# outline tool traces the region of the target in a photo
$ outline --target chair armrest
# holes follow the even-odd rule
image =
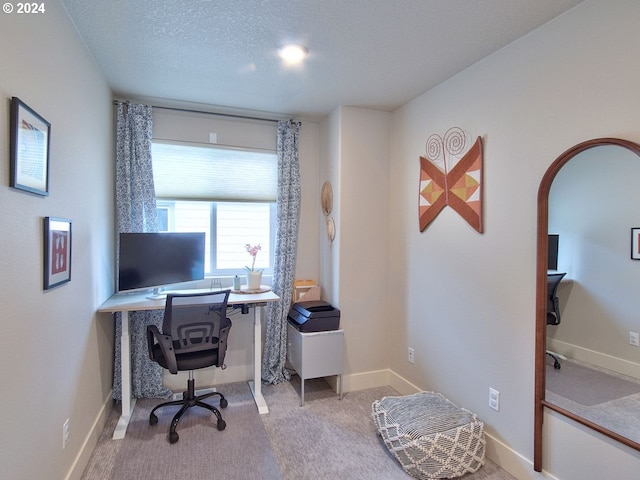
[[[226,368],[224,361],[226,353],[227,345],[227,341],[230,329],[232,325],[231,320],[227,317],[221,320],[221,327],[219,332],[218,351],[218,360],[216,366],[219,367]]]
[[[153,355],[153,348],[155,343],[159,344],[162,353],[167,363],[168,370],[173,374],[177,374],[177,361],[175,356],[175,352],[173,348],[173,342],[170,336],[160,333],[156,325],[147,325],[147,342],[149,357],[152,361],[157,361]]]

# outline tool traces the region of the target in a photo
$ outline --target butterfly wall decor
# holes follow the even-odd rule
[[[473,145],[465,152],[467,137],[464,131],[458,127],[452,127],[442,136],[434,134],[429,137],[426,144],[426,155],[420,157],[419,216],[420,232],[424,230],[435,218],[445,206],[449,205],[479,233],[483,233],[482,210],[482,175],[483,165],[482,140],[479,136]]]

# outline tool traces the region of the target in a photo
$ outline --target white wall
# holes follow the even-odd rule
[[[584,3],[421,96],[394,113],[390,175],[390,310],[398,320],[391,334],[391,370],[420,388],[437,390],[484,419],[492,456],[521,478],[536,478],[530,467],[533,453],[536,199],[540,179],[553,160],[572,145],[591,138],[613,136],[639,141],[640,64],[629,59],[629,47],[640,44],[640,3],[634,0],[596,1]],[[431,133],[443,133],[452,126],[460,126],[474,137],[480,134],[484,141],[484,234],[479,234],[448,207],[421,233],[418,227],[418,200],[419,158]],[[640,454],[580,428],[557,416],[546,415],[544,469],[562,479],[607,478],[614,467],[619,478],[635,478],[640,467]],[[501,407],[498,413],[488,408],[488,387],[501,391]],[[416,365],[410,365],[406,359],[407,346],[415,347]]]
[[[340,192],[341,188],[339,167],[340,153],[340,109],[335,109],[320,125],[320,149],[319,184],[323,184],[328,181],[332,186],[333,196],[333,208],[329,215],[333,218],[336,228],[336,235],[332,242],[328,240],[326,222],[327,218],[322,214],[319,224],[321,233],[319,269],[319,279],[322,290],[322,298],[336,306],[340,304],[339,289],[339,268],[341,235],[337,232],[341,232],[340,207],[341,201]]]
[[[0,14],[0,150],[2,154],[0,173],[0,222],[2,226],[0,260],[0,298],[3,331],[0,340],[4,371],[0,411],[3,434],[0,438],[0,462],[3,478],[22,479],[63,479],[78,460],[80,466],[72,475],[77,479],[88,457],[76,458],[87,440],[86,455],[90,454],[101,428],[93,428],[110,396],[113,347],[113,325],[110,317],[97,317],[95,311],[113,291],[113,139],[111,93],[59,3],[46,1],[46,13],[28,15]],[[50,195],[43,198],[9,188],[9,105],[11,96],[17,96],[51,123],[50,174]],[[43,291],[43,258],[42,219],[45,215],[72,219],[72,249],[71,282],[49,291]],[[68,417],[70,421],[70,439],[66,449],[62,450],[62,424]]]
[[[323,280],[330,287],[325,289],[325,299],[341,310],[340,328],[345,330],[345,391],[359,389],[386,382],[376,373],[388,370],[387,342],[392,323],[388,306],[388,279],[389,273],[388,254],[390,233],[387,227],[389,207],[389,166],[391,114],[384,112],[344,106],[335,110],[323,124],[323,144],[331,146],[323,160],[321,182],[331,181],[334,194],[334,203],[331,215],[335,219],[336,237],[332,244],[328,241],[325,224],[321,227],[323,234],[321,260]]]

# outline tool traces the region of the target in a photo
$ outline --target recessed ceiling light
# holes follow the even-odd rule
[[[279,51],[279,56],[283,59],[285,63],[290,64],[295,64],[300,62],[306,57],[308,53],[308,49],[301,45],[294,44],[290,44],[282,47]]]

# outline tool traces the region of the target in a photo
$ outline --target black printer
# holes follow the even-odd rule
[[[339,309],[335,308],[325,301],[306,301],[294,303],[288,314],[288,323],[301,332],[305,333],[335,330],[339,329],[340,315]]]

